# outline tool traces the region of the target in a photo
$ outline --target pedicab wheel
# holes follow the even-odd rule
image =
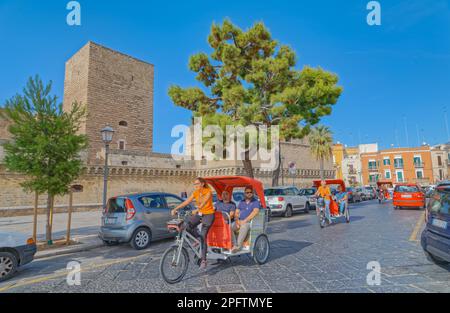
[[[346,223],[350,223],[349,209],[347,208],[345,212]]]
[[[253,258],[255,262],[256,263],[260,265],[266,263],[268,259],[270,252],[270,246],[268,238],[265,234],[264,234],[257,236],[253,249]]]
[[[177,256],[179,247],[173,246],[166,250],[162,257],[160,264],[160,273],[164,280],[165,281],[170,284],[174,284],[180,282],[184,277],[188,269],[189,260],[189,256],[187,250],[183,247],[181,253],[180,258],[177,263]]]

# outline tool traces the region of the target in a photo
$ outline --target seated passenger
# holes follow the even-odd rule
[[[216,211],[225,212],[229,215],[231,221],[231,225],[234,225],[234,220],[236,208],[235,202],[231,201],[231,196],[229,192],[225,190],[222,194],[222,200],[217,202],[216,205]],[[232,244],[235,245],[235,236],[233,231],[231,231],[232,240]],[[229,222],[228,216],[224,215],[225,222],[228,224]]]
[[[233,253],[237,252],[242,249],[243,244],[247,237],[249,233],[250,229],[250,223],[254,217],[258,214],[261,206],[258,200],[254,196],[253,188],[249,186],[245,188],[245,198],[239,204],[236,211],[236,215],[233,230],[238,232],[237,244],[233,247],[232,251]]]
[[[337,192],[335,196],[336,198],[336,200],[339,206],[339,212],[340,214],[344,214],[346,206],[348,205],[348,199],[347,192],[343,191],[341,186],[338,186],[337,188]]]

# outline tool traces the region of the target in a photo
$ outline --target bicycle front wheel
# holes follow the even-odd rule
[[[160,273],[163,278],[166,282],[170,284],[174,284],[180,282],[184,277],[188,269],[189,259],[189,255],[187,251],[184,247],[173,246],[166,250],[162,257],[160,264]],[[178,250],[181,249],[181,252]]]

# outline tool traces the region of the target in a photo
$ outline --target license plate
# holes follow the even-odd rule
[[[445,229],[447,228],[447,223],[448,222],[437,219],[434,218],[432,221],[432,225],[440,228]]]
[[[412,198],[412,195],[403,195],[400,197],[405,198]]]
[[[105,218],[105,224],[115,224],[117,222],[117,218]]]

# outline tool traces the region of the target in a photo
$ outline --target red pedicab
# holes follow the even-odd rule
[[[269,241],[266,231],[269,216],[265,200],[263,184],[259,181],[248,177],[236,176],[220,176],[216,177],[208,177],[204,178],[210,187],[215,190],[219,200],[221,200],[222,191],[228,191],[231,195],[234,188],[244,188],[248,186],[252,187],[261,204],[261,208],[258,215],[255,216],[251,222],[249,235],[243,245],[243,249],[237,252],[232,252],[231,220],[229,215],[224,212],[216,212],[214,222],[208,233],[207,240],[208,248],[207,255],[207,259],[218,260],[226,260],[233,256],[245,254],[250,254],[257,264],[266,264],[270,251]],[[172,284],[181,281],[187,272],[189,261],[189,251],[194,256],[195,263],[199,264],[201,256],[201,245],[199,240],[186,231],[184,226],[186,217],[189,216],[189,211],[183,211],[179,210],[178,218],[168,222],[168,230],[174,232],[178,232],[175,244],[165,251],[160,263],[160,273],[165,281]],[[173,276],[171,272],[176,272]]]
[[[342,215],[339,211],[339,205],[336,200],[334,196],[332,196],[330,202],[330,212],[331,222],[337,222],[341,217],[345,217],[346,222],[349,223],[350,221],[349,211],[347,202],[345,206],[344,212]],[[325,207],[325,203],[324,199],[320,198],[319,197],[316,208],[319,219],[319,224],[321,228],[325,227],[326,223]],[[346,191],[345,181],[338,179],[334,179],[332,180],[325,180],[327,186],[334,185],[340,186],[342,193]],[[321,185],[321,180],[313,181],[313,186],[317,188]]]

